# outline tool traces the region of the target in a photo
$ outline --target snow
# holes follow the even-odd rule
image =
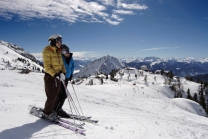
[[[39,65],[31,60],[23,56],[22,55],[28,56],[32,56],[30,54],[24,51],[25,50],[21,48],[12,44],[10,44],[6,42],[0,41],[0,69],[12,69],[16,68],[17,69],[21,69],[25,68],[32,69],[35,67],[36,69],[39,68],[40,70],[40,72],[43,68]],[[18,58],[21,58],[27,60],[27,62],[23,62],[16,59]],[[14,49],[15,47],[18,48],[16,51]],[[19,53],[17,52],[18,50],[19,52]],[[23,54],[21,55],[19,54]]]
[[[194,93],[198,93],[199,87],[200,85],[201,87],[201,84],[186,80],[185,78],[182,78],[181,82],[182,82],[184,89],[184,91],[188,92],[186,91],[189,89],[190,89],[190,93],[193,97],[194,95]]]
[[[105,84],[101,85],[99,80],[91,76],[95,85],[86,85],[89,81],[89,79],[83,81],[78,84],[73,85],[81,106],[83,114],[87,116],[92,116],[92,119],[96,119],[100,121],[96,124],[86,123],[84,127],[86,130],[85,135],[76,134],[72,131],[57,126],[33,116],[28,113],[28,105],[34,105],[43,107],[46,99],[43,80],[44,74],[40,73],[19,74],[19,71],[15,70],[2,70],[0,73],[0,124],[0,139],[55,139],[64,139],[68,138],[75,139],[153,139],[177,139],[181,138],[186,139],[206,139],[208,135],[208,121],[201,106],[194,102],[193,101],[182,98],[173,99],[174,93],[170,89],[168,85],[164,84],[164,77],[160,75],[156,75],[148,73],[144,72],[147,77],[147,82],[144,81],[144,76],[139,75],[137,79],[134,77],[135,73],[135,70],[129,71],[124,71],[125,73],[121,80],[119,75],[115,76],[119,79],[118,83],[104,79]],[[198,84],[184,80],[182,82],[186,88],[190,88],[194,89],[192,85],[198,86]],[[69,84],[68,88],[74,100],[76,100],[71,84]],[[64,109],[69,111],[69,106],[67,100],[64,105]],[[127,79],[130,73],[131,78]],[[156,81],[153,79],[156,76]]]
[[[199,107],[199,104],[195,102],[188,99],[181,98],[177,98],[173,100],[177,106],[178,106],[182,109],[194,114],[197,114],[203,116],[206,114],[202,109],[203,108]]]

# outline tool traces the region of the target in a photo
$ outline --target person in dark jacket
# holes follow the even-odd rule
[[[74,65],[73,56],[72,58],[73,54],[74,53],[70,53],[68,46],[64,44],[62,44],[61,47],[62,58],[65,68],[66,71],[65,76],[65,81],[64,81],[67,88],[67,86],[69,81],[71,81],[73,76],[74,70]],[[57,115],[63,117],[68,118],[70,117],[68,113],[62,109],[62,107],[64,104],[65,100],[67,97],[65,89],[63,84],[61,82],[61,89],[58,95],[57,102],[56,100],[56,105],[54,109],[57,113]]]

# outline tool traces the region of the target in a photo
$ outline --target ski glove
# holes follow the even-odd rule
[[[60,79],[60,75],[56,73],[54,76],[55,78]]]
[[[65,75],[62,73],[60,73],[60,79],[63,81],[65,81]]]

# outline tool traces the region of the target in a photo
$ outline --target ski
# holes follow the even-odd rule
[[[84,120],[80,119],[80,121],[91,123],[98,123],[98,120],[86,119],[82,119]]]
[[[84,128],[82,127],[86,124],[82,123],[84,124],[77,124],[64,119],[59,118],[58,120],[61,122],[68,124],[73,126],[78,127],[82,129]]]
[[[80,134],[83,134],[86,130],[79,128],[74,126],[68,125],[64,122],[66,120],[63,120],[63,122],[59,120],[59,122],[54,122],[49,120],[45,118],[44,117],[40,112],[43,112],[40,110],[42,109],[34,106],[30,106],[31,108],[29,113],[32,115],[42,119],[50,122],[54,124],[65,128]]]
[[[83,134],[86,130],[78,128],[73,126],[67,125],[63,123],[60,122],[56,124],[58,125],[65,128],[80,134]],[[48,119],[48,121],[49,121],[49,120]]]
[[[90,119],[92,117],[90,116],[83,116],[77,115],[69,114],[70,118],[73,119]]]
[[[73,119],[78,120],[83,122],[94,123],[98,123],[98,120],[93,120],[90,118],[85,118],[73,117],[75,118],[70,117],[70,119]],[[64,119],[66,118],[64,117],[63,117]]]

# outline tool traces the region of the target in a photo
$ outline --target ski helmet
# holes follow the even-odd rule
[[[62,36],[58,34],[54,34],[50,36],[48,40],[50,45],[55,46],[56,46],[56,44],[57,42],[62,43]]]
[[[62,51],[60,52],[63,54],[69,54],[70,52],[68,46],[64,44],[62,44],[61,47]]]
[[[48,41],[59,38],[62,39],[62,36],[58,34],[54,34],[50,36],[48,40]]]

